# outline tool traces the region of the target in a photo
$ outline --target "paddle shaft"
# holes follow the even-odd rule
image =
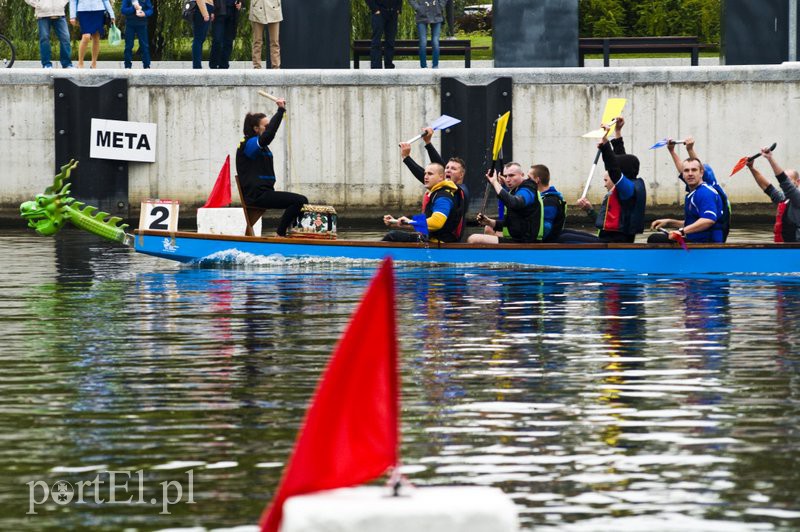
[[[601,155],[601,149],[598,149],[589,173],[587,177],[585,185],[582,193],[581,198],[585,198],[587,193],[597,166],[599,159]]]
[[[271,100],[277,103],[280,99],[264,91],[260,90],[259,89],[258,94],[261,96]]]
[[[598,148],[598,149],[584,187],[581,197],[581,199],[585,198],[592,180],[595,171],[602,152],[602,148]],[[611,130],[610,125],[616,123],[616,118],[613,118],[609,124],[609,127],[601,139],[601,142],[606,139]]]
[[[761,152],[756,154],[750,157],[748,157],[748,161],[752,162],[756,159],[761,156]],[[777,146],[777,143],[773,143],[769,148],[770,153],[771,152],[775,150]]]

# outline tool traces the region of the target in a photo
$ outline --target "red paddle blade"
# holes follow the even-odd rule
[[[729,177],[733,175],[745,167],[748,161],[748,157],[746,156],[740,159],[736,164],[733,169]]]
[[[675,235],[675,239],[682,249],[688,252],[689,250],[684,237],[678,233],[678,234]]]

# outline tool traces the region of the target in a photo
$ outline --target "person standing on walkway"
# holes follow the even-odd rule
[[[234,41],[236,36],[238,20],[238,14],[242,6],[241,0],[216,0],[214,4],[215,17],[212,26],[212,42],[210,54],[209,67],[212,69],[229,69],[229,63]]]
[[[276,100],[277,112],[269,120],[264,113],[247,113],[244,119],[243,131],[244,137],[238,147],[236,155],[236,166],[245,202],[249,207],[259,207],[267,209],[285,209],[277,228],[277,234],[282,237],[286,236],[288,228],[301,212],[303,205],[308,203],[308,198],[299,194],[275,190],[276,179],[273,158],[269,145],[274,139],[285,113],[286,102],[283,98]]]
[[[371,68],[376,69],[384,68],[389,69],[396,68],[393,62],[399,15],[402,8],[402,0],[366,0],[371,16],[372,35],[371,40]],[[382,37],[384,41],[382,48],[381,44]]]
[[[454,0],[445,0],[445,16],[447,24],[447,39],[453,39],[455,34],[455,27],[454,4]]]
[[[432,68],[437,69],[438,67],[440,50],[440,37],[441,27],[444,20],[444,6],[441,0],[409,0],[409,3],[413,8],[417,25],[419,42],[419,59],[421,68],[427,68],[427,28],[429,24],[431,28],[432,60]]]
[[[132,52],[134,44],[134,39],[138,36],[143,68],[149,69],[151,60],[150,56],[148,35],[147,20],[153,13],[153,5],[151,0],[123,0],[121,8],[122,14],[126,16],[126,23],[124,57],[124,64],[126,69],[132,68]]]
[[[35,16],[37,18],[40,53],[40,57],[43,68],[52,68],[51,55],[51,45],[50,41],[51,31],[55,31],[60,44],[60,54],[59,58],[62,68],[72,68],[70,37],[64,9],[68,0],[24,0],[34,8]]]
[[[78,68],[83,68],[84,57],[89,41],[92,40],[91,61],[91,68],[95,68],[99,54],[101,33],[104,33],[104,16],[106,12],[109,16],[111,23],[115,23],[115,15],[109,0],[69,0],[70,23],[74,26],[79,25],[81,33],[81,41],[79,45],[78,62]]]
[[[274,69],[279,69],[281,65],[279,34],[280,23],[283,19],[282,14],[281,0],[252,0],[250,10],[249,19],[251,23],[252,35],[252,56],[253,68],[262,69],[261,61],[265,26],[268,33],[270,66]]]
[[[202,51],[204,43],[206,39],[209,27],[214,19],[214,4],[213,0],[197,0],[196,4],[197,6],[192,16],[192,30],[193,34],[192,47],[192,57],[193,69],[202,69]]]

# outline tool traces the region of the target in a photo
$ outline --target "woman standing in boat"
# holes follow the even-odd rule
[[[247,113],[244,119],[243,131],[244,137],[238,147],[236,157],[236,166],[245,202],[248,206],[275,209],[285,209],[277,228],[277,236],[286,236],[287,230],[293,221],[300,213],[303,205],[308,203],[308,199],[303,195],[275,190],[276,178],[274,168],[273,155],[268,145],[273,141],[285,113],[285,99],[276,99],[277,111],[270,120],[264,113]]]

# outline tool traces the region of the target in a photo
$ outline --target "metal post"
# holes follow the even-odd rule
[[[788,0],[789,4],[788,45],[788,61],[792,62],[797,61],[798,41],[798,0]]]

